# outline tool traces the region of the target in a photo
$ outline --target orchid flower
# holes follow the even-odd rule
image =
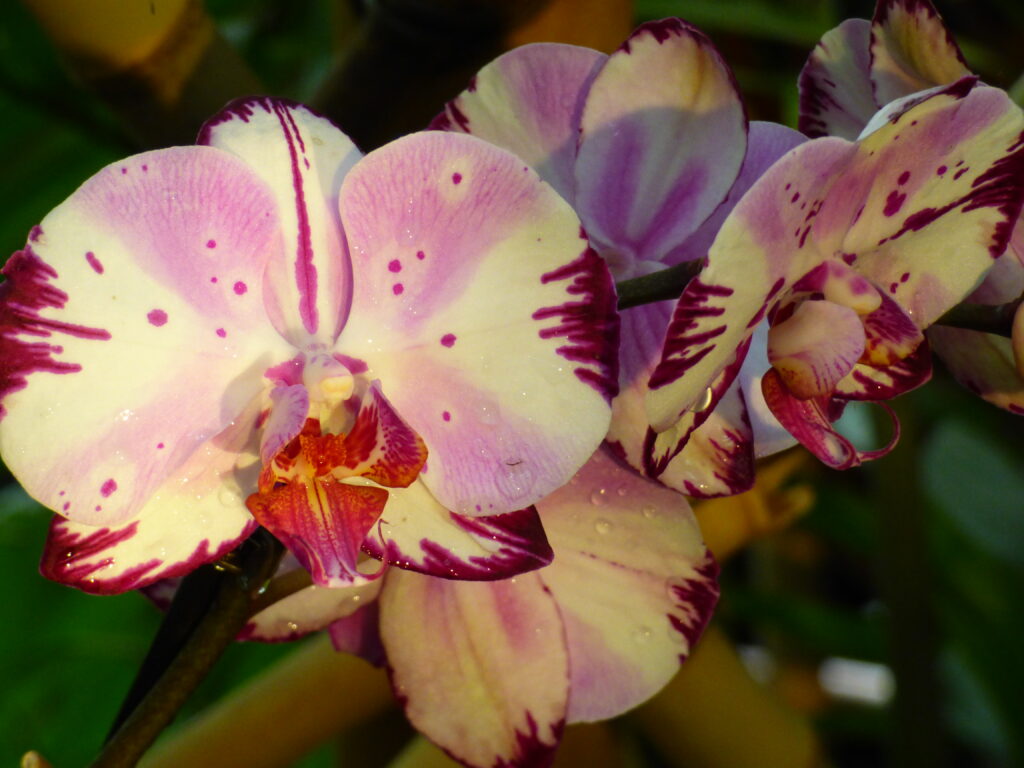
[[[469,137],[429,133],[407,136],[364,157],[338,128],[303,106],[263,97],[234,103],[205,125],[198,145],[143,153],[104,168],[49,214],[6,265],[0,295],[0,449],[7,465],[32,496],[57,512],[41,566],[45,575],[94,593],[120,592],[176,577],[225,554],[261,524],[281,539],[316,584],[368,588],[383,570],[365,554],[398,566],[456,577],[497,578],[537,567],[551,558],[532,504],[568,482],[606,433],[616,383],[614,291],[607,270],[580,235],[578,219],[565,203],[515,156]]]
[[[812,140],[791,151],[756,182],[727,218],[710,250],[707,267],[687,286],[676,307],[660,362],[651,379],[647,408],[654,429],[668,430],[706,405],[706,382],[719,375],[729,379],[761,318],[769,319],[768,352],[771,368],[761,380],[765,399],[779,421],[826,464],[843,469],[887,451],[860,451],[830,425],[848,400],[884,401],[925,381],[931,371],[922,331],[967,295],[1005,249],[1024,195],[1024,117],[1002,91],[983,86],[970,77],[895,103],[877,114],[856,142],[831,137]]]
[[[709,40],[699,30],[675,18],[641,25],[611,56],[590,49],[558,44],[534,44],[515,49],[487,65],[433,123],[433,127],[472,134],[518,154],[574,206],[596,250],[607,261],[617,281],[644,275],[704,257],[717,229],[740,196],[773,161],[805,139],[796,132],[775,124],[755,123],[748,125],[732,74]],[[667,300],[623,311],[619,393],[608,439],[633,467],[647,476],[695,497],[741,492],[752,484],[754,454],[777,450],[780,430],[763,404],[756,382],[746,376],[721,397],[719,405],[696,430],[659,434],[649,429],[643,407],[647,381],[656,364],[673,305]]]
[[[971,73],[954,39],[929,0],[879,0],[872,21],[852,18],[826,34],[813,52],[800,76],[801,100],[800,128],[809,136],[835,135],[854,140],[877,110],[889,102],[928,89],[949,84]],[[931,346],[957,380],[989,402],[1015,413],[1024,413],[1024,378],[1016,367],[1011,340],[998,335],[936,325],[927,334]],[[1024,227],[1017,224],[1008,246],[980,286],[967,299],[972,303],[995,305],[1011,302],[1024,294]]]
[[[466,766],[548,766],[566,724],[610,718],[640,704],[667,684],[702,632],[718,599],[717,566],[703,544],[696,520],[684,496],[636,474],[605,445],[566,485],[536,504],[555,558],[539,570],[499,581],[445,579],[390,567],[382,579],[359,586],[336,588],[307,587],[279,601],[251,619],[243,637],[261,640],[291,639],[333,621],[329,629],[336,648],[387,666],[394,691],[414,726]]]

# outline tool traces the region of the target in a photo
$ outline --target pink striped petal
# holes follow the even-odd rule
[[[449,581],[393,569],[388,573],[380,602],[381,631],[393,687],[412,725],[463,764],[479,768],[549,765],[565,724],[569,679],[569,661],[561,618],[555,602],[536,573],[496,582]]]
[[[258,408],[253,406],[232,426],[203,445],[157,489],[133,521],[101,528],[54,517],[41,562],[41,573],[48,578],[95,594],[112,594],[140,588],[189,573],[197,567],[222,557],[257,528],[242,499],[254,485],[259,468],[256,455],[257,437],[253,428]]]
[[[564,622],[569,651],[570,687],[567,723],[611,718],[641,703],[668,682],[700,636],[718,599],[717,566],[703,545],[698,525],[684,497],[643,478],[619,463],[603,448],[581,469],[571,483],[540,502],[539,509],[557,555],[553,563],[538,574],[554,597]]]
[[[911,354],[888,365],[878,366],[859,362],[847,376],[838,383],[833,393],[834,397],[844,400],[855,400],[878,401],[887,400],[916,388],[930,380],[932,370],[930,349],[927,343],[921,343]]]
[[[812,52],[799,76],[800,108],[798,128],[809,137],[836,136],[854,141],[879,107],[874,97],[870,76],[871,25],[866,19],[849,19],[825,34]]]
[[[423,483],[414,483],[409,488],[392,490],[380,520],[363,543],[363,550],[378,559],[399,567],[442,578],[477,580],[490,580],[506,578],[545,566],[551,561],[552,553],[535,510],[531,508],[498,515],[464,516],[449,512],[436,500]]]
[[[894,448],[899,436],[899,424],[891,413],[895,432],[888,445],[880,449],[867,451],[858,450],[850,441],[831,426],[831,422],[841,414],[841,405],[838,409],[828,398],[798,399],[788,392],[777,371],[770,369],[762,379],[764,399],[779,422],[822,462],[834,469],[844,470],[885,455]],[[884,403],[879,404],[888,410]]]
[[[770,329],[768,339],[768,358],[792,394],[801,400],[830,394],[838,381],[848,374],[865,350],[865,333],[860,318],[852,309],[826,300],[816,301],[811,300],[799,303],[792,315]]]
[[[630,262],[661,261],[717,208],[735,181],[746,150],[746,120],[732,74],[709,40],[697,29],[675,18],[641,25],[609,59],[593,83],[583,112],[576,168],[576,206],[588,232],[602,252],[610,251]]]
[[[333,622],[328,629],[332,644],[337,651],[357,655],[375,667],[380,667],[384,665],[386,658],[379,631],[379,602],[375,601],[347,616]]]
[[[602,440],[609,421],[608,402],[618,386],[614,359],[618,333],[614,291],[606,267],[580,236],[578,221],[567,204],[514,156],[470,136],[430,132],[403,138],[367,156],[346,179],[341,198],[342,215],[357,274],[352,314],[335,349],[368,365],[368,377],[381,379],[384,395],[425,442],[430,454],[429,469],[421,477],[444,507],[462,514],[496,514],[523,508],[565,483]]]
[[[278,331],[298,348],[310,343],[332,344],[344,324],[350,303],[352,274],[338,213],[338,192],[343,178],[362,155],[350,140],[327,119],[298,104],[281,99],[256,97],[236,100],[204,125],[198,142],[223,149],[244,159],[268,186],[278,204],[283,248],[276,249],[268,264],[264,288],[267,311]]]
[[[262,429],[260,455],[261,464],[265,466],[292,440],[301,432],[309,411],[309,392],[303,384],[276,387],[270,392],[271,406],[269,415]]]
[[[26,249],[12,257],[3,271],[9,280],[0,289],[0,394],[4,398],[0,445],[5,461],[31,495],[72,520],[91,525],[118,526],[134,518],[161,485],[204,443],[229,425],[264,385],[260,373],[273,360],[288,357],[288,348],[266,320],[262,298],[262,275],[266,258],[278,248],[279,233],[274,202],[259,179],[236,157],[205,146],[147,152],[108,166],[84,184],[33,231]]]
[[[1024,114],[1001,91],[964,80],[894,116],[857,144],[858,152],[844,170],[841,182],[823,205],[814,222],[815,235],[825,246],[850,256],[855,269],[889,294],[922,329],[967,295],[1006,247],[1024,196]]]
[[[1024,375],[1018,369],[1011,340],[1004,337],[967,330],[938,326],[934,326],[927,331],[935,352],[958,382],[988,402],[1013,413],[1024,415]]]
[[[540,43],[518,47],[499,57],[481,69],[467,89],[447,105],[444,112],[432,123],[431,128],[469,133],[512,152],[525,161],[566,200],[573,202],[573,174],[580,117],[586,95],[594,78],[608,56],[593,50],[564,44]]]
[[[375,601],[382,585],[382,580],[378,579],[364,584],[334,588],[313,585],[300,590],[276,602],[253,616],[240,633],[238,639],[271,642],[291,641],[324,628],[355,613]]]
[[[879,0],[871,26],[871,79],[876,103],[882,105],[899,98],[938,85],[949,84],[971,73],[956,43],[930,0]]]

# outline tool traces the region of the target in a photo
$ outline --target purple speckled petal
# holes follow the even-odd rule
[[[946,310],[965,298],[1006,247],[1024,195],[1024,115],[1001,90],[979,86],[967,78],[891,118],[859,142],[856,156],[844,169],[841,182],[814,219],[814,236],[824,249],[847,255],[848,262],[900,305],[921,329],[929,325]]]
[[[380,600],[380,627],[393,687],[413,726],[456,759],[473,768],[520,768],[549,765],[563,729],[569,692],[569,662],[562,623],[556,603],[536,573],[487,583],[437,579],[393,568],[387,574]]]
[[[240,633],[238,639],[271,642],[290,641],[326,627],[337,621],[345,619],[374,601],[379,593],[383,582],[379,579],[364,584],[342,587],[308,586],[276,602],[253,616]],[[278,577],[283,574],[279,570]]]
[[[958,382],[985,400],[1012,413],[1024,415],[1024,381],[1016,366],[1011,340],[1004,337],[972,331],[938,326],[933,326],[926,332],[935,352]]]
[[[854,141],[877,109],[870,78],[870,63],[871,25],[866,19],[849,19],[825,34],[810,55],[799,77],[800,102],[799,129],[809,137],[832,135]]]
[[[677,304],[665,338],[661,360],[651,376],[646,406],[651,425],[657,432],[672,428],[684,414],[714,406],[704,402],[707,386],[736,361],[738,348],[748,343],[755,328],[791,285],[824,259],[808,235],[815,215],[836,175],[856,152],[856,145],[840,139],[824,138],[799,145],[771,167],[747,192],[724,222],[711,249],[707,267],[690,282]]]
[[[245,495],[254,487],[259,466],[256,462],[257,436],[253,428],[257,410],[254,406],[237,419],[235,424],[203,445],[159,487],[134,520],[119,525],[93,527],[54,516],[39,570],[48,578],[95,594],[111,594],[141,588],[159,581],[184,575],[203,564],[220,558],[253,532],[257,525],[243,504]],[[112,498],[120,489],[113,484],[106,487]]]
[[[746,150],[746,119],[732,74],[708,39],[701,32],[676,18],[641,25],[607,62],[592,85],[582,116],[580,141],[576,165],[576,206],[587,230],[601,250],[621,255],[626,261],[663,261],[671,250],[694,231],[724,199],[737,176]]]
[[[447,105],[445,110],[430,127],[471,134],[514,153],[533,168],[567,200],[573,202],[573,174],[580,118],[584,100],[596,73],[607,59],[606,55],[594,50],[564,44],[538,43],[515,48],[482,68],[465,91]]]
[[[439,504],[423,483],[417,482],[405,489],[391,489],[382,517],[363,543],[363,551],[390,564],[441,578],[476,580],[492,580],[506,578],[547,565],[551,561],[552,553],[535,510],[531,508],[498,515],[472,517],[453,514]]]
[[[930,380],[932,370],[930,348],[926,342],[918,345],[915,351],[906,357],[886,365],[877,366],[859,362],[845,378],[838,382],[833,394],[837,398],[847,400],[880,401],[887,400],[916,388]]]
[[[444,507],[461,514],[496,514],[524,508],[566,482],[603,439],[610,417],[609,401],[617,389],[616,354],[618,330],[614,290],[606,266],[581,237],[577,217],[560,197],[514,156],[473,137],[453,133],[429,132],[402,138],[370,154],[347,176],[341,195],[342,216],[358,277],[350,320],[336,346],[337,352],[366,362],[369,377],[380,378],[383,393],[427,445],[430,459],[422,479]]]
[[[876,103],[882,105],[899,98],[938,85],[949,84],[971,73],[958,46],[930,0],[879,0],[871,27],[870,55],[871,59],[870,73]]]
[[[353,143],[327,119],[294,102],[265,97],[237,99],[203,125],[198,142],[223,149],[241,157],[266,183],[278,203],[282,242],[267,266],[264,289],[267,311],[279,332],[298,347],[310,342],[332,343],[344,325],[350,302],[352,274],[336,203],[343,178],[362,155]]]
[[[718,599],[717,568],[703,544],[697,523],[684,497],[644,478],[617,461],[606,448],[599,451],[567,485],[537,505],[557,555],[554,562],[538,574],[557,602],[563,620],[569,649],[570,689],[567,723],[611,718],[637,705],[658,691],[674,674],[702,632]]]
[[[237,157],[209,147],[186,147],[144,153],[110,165],[91,178],[34,229],[26,247],[8,261],[0,294],[0,450],[8,466],[33,497],[69,518],[88,525],[118,526],[136,517],[159,486],[205,442],[223,430],[263,387],[261,372],[272,360],[290,357],[287,346],[266,319],[260,281],[267,258],[280,246],[275,202],[257,177]],[[232,289],[234,282],[250,286],[243,296]]]

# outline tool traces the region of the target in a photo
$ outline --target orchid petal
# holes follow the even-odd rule
[[[89,526],[56,516],[51,525],[40,568],[43,576],[94,594],[113,594],[143,587],[190,572],[200,565],[217,560],[250,535],[257,525],[242,503],[248,488],[254,485],[259,468],[256,455],[257,437],[253,427],[258,409],[254,403],[231,427],[202,445],[152,495],[133,521],[110,527]]]
[[[856,364],[848,375],[837,384],[833,393],[834,397],[844,400],[880,401],[890,399],[920,386],[930,380],[932,370],[930,349],[927,343],[921,343],[911,354],[888,365],[878,366],[862,363]]]
[[[381,630],[393,686],[413,726],[465,765],[481,768],[548,765],[564,727],[569,685],[569,662],[561,620],[554,600],[536,573],[494,582],[448,581],[394,569],[388,573],[380,602]]]
[[[556,600],[564,623],[569,650],[570,690],[567,722],[590,721],[616,716],[649,698],[672,677],[704,629],[718,597],[717,566],[703,545],[698,524],[684,497],[643,478],[614,460],[607,449],[599,450],[570,483],[539,503],[540,512],[558,557],[538,574]]]
[[[347,616],[330,623],[329,632],[332,644],[338,652],[350,653],[359,657],[376,667],[384,666],[386,657],[379,631],[379,602],[375,601]]]
[[[800,302],[791,316],[770,328],[768,339],[768,358],[792,394],[802,399],[828,395],[840,379],[847,375],[864,352],[865,346],[865,332],[859,316],[852,309],[826,300],[816,301]]]
[[[380,520],[363,543],[363,550],[374,557],[390,564],[436,577],[472,580],[490,580],[506,578],[547,565],[551,561],[552,553],[535,510],[531,508],[498,515],[471,517],[452,513],[439,504],[423,483],[415,483],[408,488],[392,491]]]
[[[262,431],[260,454],[261,463],[266,466],[278,452],[300,433],[308,415],[310,398],[307,388],[303,385],[277,386],[270,393],[271,405],[270,412]]]
[[[871,27],[871,79],[876,103],[882,105],[901,97],[938,85],[951,83],[971,73],[958,46],[930,0],[879,0]]]
[[[579,236],[578,221],[565,202],[513,156],[470,136],[430,132],[406,137],[368,155],[346,179],[341,196],[342,217],[358,275],[351,317],[337,348],[368,365],[368,376],[381,379],[386,397],[428,446],[431,461],[423,480],[445,508],[463,514],[496,514],[523,508],[565,483],[596,447],[608,428],[610,399],[618,386],[614,358],[618,334],[614,292],[606,267]]]
[[[275,602],[254,615],[239,634],[238,640],[254,640],[266,642],[291,641],[350,616],[374,601],[379,593],[382,585],[381,579],[358,585],[332,588],[313,585],[306,587]]]
[[[588,232],[603,251],[620,252],[635,260],[661,261],[715,210],[734,183],[746,150],[746,120],[733,76],[709,40],[697,29],[675,18],[641,25],[610,58],[592,84],[583,113],[576,167],[576,206]]]
[[[988,402],[1013,413],[1024,415],[1024,375],[1017,369],[1012,341],[1004,337],[973,331],[940,326],[931,326],[927,333],[935,352],[958,382]]]
[[[267,324],[262,299],[261,278],[267,256],[279,246],[275,204],[258,178],[234,156],[203,146],[142,153],[103,169],[46,217],[24,250],[12,257],[3,271],[8,280],[0,290],[0,395],[4,396],[0,448],[9,467],[33,497],[71,519],[90,525],[119,526],[135,517],[155,491],[201,445],[229,425],[264,386],[261,374],[271,360],[287,356],[287,347]],[[232,284],[250,286],[247,292],[232,290]]]
[[[762,375],[771,368],[767,358],[767,338],[769,326],[768,320],[764,320],[755,329],[748,352],[737,376],[737,383],[743,394],[746,413],[753,436],[755,458],[762,458],[774,454],[791,447],[797,443],[796,439],[779,423],[764,400],[761,384]]]
[[[832,427],[832,408],[828,398],[798,399],[788,392],[777,371],[770,369],[762,379],[762,388],[766,402],[777,419],[810,451],[821,461],[834,469],[847,469],[885,455],[895,446],[899,436],[898,423],[890,410],[894,425],[894,434],[889,444],[880,450],[860,451],[851,442]],[[889,410],[883,402],[878,404]]]
[[[849,19],[825,34],[812,52],[799,76],[800,110],[798,126],[801,132],[812,138],[831,135],[854,141],[877,109],[870,79],[870,63],[871,25],[866,19]]]
[[[1005,248],[1020,211],[1024,182],[1024,114],[1001,91],[964,80],[897,114],[857,144],[857,154],[843,171],[841,187],[829,197],[814,220],[814,234],[823,249],[848,254],[856,270],[884,289],[923,329],[966,296]]]
[[[736,350],[750,341],[750,335],[785,289],[823,260],[808,235],[816,211],[835,175],[855,151],[855,146],[841,139],[825,138],[799,145],[776,163],[749,189],[723,224],[709,254],[708,266],[687,285],[677,304],[667,332],[660,361],[651,376],[646,404],[651,426],[657,431],[669,429],[686,413],[702,406],[708,384],[737,359]]]
[[[310,342],[332,343],[344,325],[350,302],[352,273],[338,214],[337,197],[343,177],[362,156],[353,143],[327,119],[298,104],[280,99],[258,97],[235,100],[203,126],[198,142],[223,149],[244,159],[268,186],[277,201],[281,224],[282,246],[268,262],[264,285],[266,309],[277,331],[299,348]]]
[[[606,55],[594,50],[564,44],[540,43],[517,47],[499,57],[481,69],[467,89],[447,105],[444,112],[430,124],[432,128],[468,133],[514,153],[530,166],[566,200],[573,201],[573,174],[580,117],[585,97],[597,72],[607,59]]]

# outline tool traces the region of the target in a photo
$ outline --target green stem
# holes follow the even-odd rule
[[[217,563],[201,567],[184,579],[115,723],[115,729],[91,768],[116,768],[134,766],[163,729],[170,723],[187,698],[251,617],[255,600],[276,569],[284,550],[283,546],[264,529],[260,529],[235,551]]]

